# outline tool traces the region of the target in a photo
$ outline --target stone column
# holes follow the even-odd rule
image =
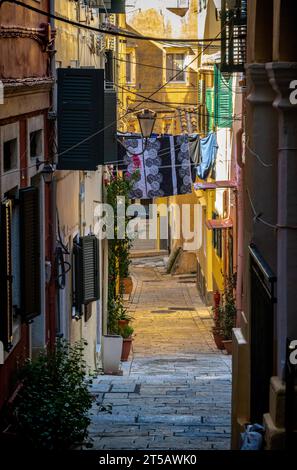
[[[244,170],[245,186],[245,192],[249,191],[251,199],[257,212],[262,214],[263,219],[272,224],[276,222],[277,204],[276,190],[277,178],[277,114],[272,105],[275,98],[275,93],[270,84],[264,64],[253,63],[247,67],[247,78],[251,88],[247,98],[250,106],[247,110],[246,141],[246,158]],[[245,213],[246,223],[252,239],[245,242],[253,241],[272,270],[276,270],[276,235],[271,228],[253,220],[254,216],[249,199],[246,193],[245,198]]]
[[[272,105],[275,98],[275,93],[271,87],[264,63],[253,63],[246,66],[247,78],[249,93],[247,99],[247,116],[245,125],[248,147],[252,150],[245,149],[245,161],[243,169],[244,229],[244,280],[243,307],[239,327],[234,331],[233,342],[233,369],[232,402],[232,449],[238,449],[240,440],[240,433],[244,428],[244,424],[250,420],[250,374],[246,372],[251,370],[250,357],[250,275],[248,246],[251,242],[255,243],[268,263],[276,270],[276,236],[274,231],[258,222],[254,222],[254,216],[247,193],[248,190],[253,203],[258,211],[271,223],[276,223],[276,197],[277,165],[277,114]]]
[[[297,290],[297,207],[297,105],[290,104],[290,82],[297,79],[297,62],[275,62],[266,64],[267,70],[271,85],[278,94],[273,104],[278,110],[278,130],[279,134],[278,155],[278,183],[277,246],[277,355],[278,376],[281,377],[283,370],[285,358],[286,337],[297,339],[297,300],[296,296]]]

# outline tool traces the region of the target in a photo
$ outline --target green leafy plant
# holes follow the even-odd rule
[[[237,309],[236,311],[236,302],[234,294],[234,290],[236,286],[236,275],[230,276],[225,276],[225,284],[224,291],[222,295],[222,305],[221,303],[219,314],[221,331],[224,338],[224,340],[232,340],[232,330],[235,326]]]
[[[71,346],[66,340],[58,340],[54,351],[50,352],[43,351],[34,361],[28,360],[20,370],[20,379],[23,385],[17,397],[14,412],[16,419],[16,428],[19,435],[28,441],[33,447],[54,450],[66,449],[81,443],[88,437],[87,429],[90,422],[88,411],[92,405],[92,397],[88,389],[88,385],[86,364],[83,358],[84,343],[80,341]]]
[[[124,239],[118,239],[117,236],[118,231],[117,218],[115,218],[115,238],[108,241],[108,274],[109,278],[108,291],[108,332],[111,334],[118,334],[118,327],[117,322],[119,314],[119,305],[123,304],[122,295],[122,288],[120,282],[121,298],[116,298],[117,285],[117,281],[122,278],[128,277],[130,261],[129,254],[133,242],[127,235],[126,230],[125,231],[126,235]],[[125,202],[125,213],[129,202],[129,194],[139,174],[138,169],[134,173],[127,178],[119,174],[113,175],[111,180],[107,186],[107,201],[113,208],[115,215],[117,210],[117,197],[120,196],[124,198]],[[125,221],[125,230],[128,223],[128,219],[126,216]]]
[[[121,329],[121,334],[124,339],[131,338],[132,335],[134,331],[134,328],[128,325],[125,326],[125,327]]]

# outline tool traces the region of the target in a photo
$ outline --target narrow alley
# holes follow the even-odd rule
[[[194,275],[173,276],[166,274],[163,258],[133,259],[131,271],[134,279],[134,290],[129,303],[129,310],[134,318],[133,323],[134,331],[133,351],[128,362],[123,363],[123,376],[100,376],[94,380],[92,390],[95,400],[91,411],[92,422],[89,430],[93,443],[93,449],[212,449],[221,450],[230,448],[231,361],[230,357],[217,350],[214,344],[210,330],[212,325],[211,312],[201,301],[196,287]]]

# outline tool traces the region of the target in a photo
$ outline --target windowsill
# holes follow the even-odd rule
[[[2,176],[4,176],[12,174],[18,171],[20,169],[17,167],[13,167],[15,168],[12,168],[9,170],[4,171],[3,169],[3,173]]]
[[[167,83],[167,81],[165,86],[172,86],[176,84],[178,85],[189,86],[189,84],[185,81],[172,81],[171,79],[171,81]]]

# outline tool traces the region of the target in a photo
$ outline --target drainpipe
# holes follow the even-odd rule
[[[237,190],[237,222],[238,226],[237,241],[238,246],[237,251],[237,271],[236,294],[236,303],[237,315],[236,326],[240,328],[240,324],[242,305],[242,298],[243,276],[243,247],[244,243],[243,236],[243,228],[244,222],[243,218],[244,214],[243,201],[243,173],[242,150],[242,140],[243,130],[241,127],[236,134],[236,168]]]
[[[48,313],[49,329],[50,334],[48,339],[50,348],[54,347],[56,332],[56,316],[55,312],[56,308],[56,287],[54,275],[55,254],[56,246],[56,180],[54,176],[52,183],[48,189],[49,193],[49,202],[48,207],[49,213],[49,220],[45,222],[50,224],[48,252],[47,255],[51,265],[51,279],[50,279],[47,291],[47,304],[46,309]],[[51,75],[54,80],[51,97],[51,111],[52,117],[50,118],[49,127],[51,132],[56,136],[57,134],[57,123],[56,119],[57,111],[57,91],[56,74],[55,53],[53,50],[50,54],[50,69]],[[49,0],[49,8],[50,14],[55,15],[55,0]],[[49,19],[51,31],[55,31],[55,21],[52,17]],[[49,151],[54,161],[55,150],[53,146]]]

